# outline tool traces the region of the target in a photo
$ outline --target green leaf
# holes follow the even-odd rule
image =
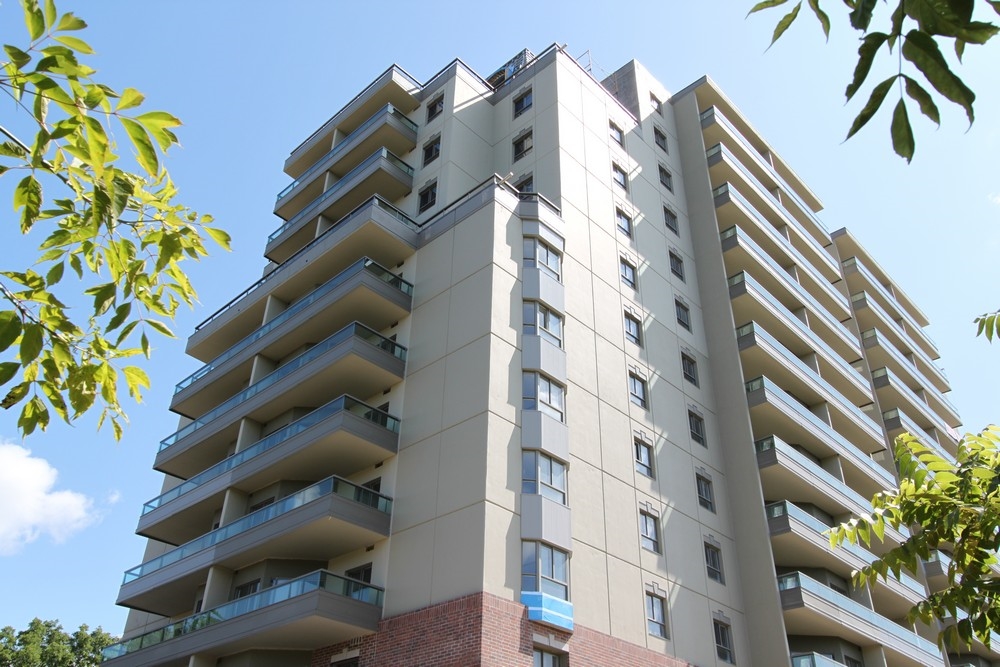
[[[30,435],[35,429],[39,427],[44,431],[49,422],[48,410],[42,401],[38,396],[33,396],[24,406],[18,421],[18,425],[24,435]]]
[[[21,233],[27,233],[31,228],[38,218],[42,201],[42,186],[31,173],[22,179],[17,186],[14,193],[14,210],[23,209],[21,216]]]
[[[45,29],[45,25],[43,13],[36,0],[22,0],[22,5],[24,13],[24,20],[29,33],[30,39],[34,41],[40,38],[44,33]]]
[[[0,351],[8,349],[17,339],[21,335],[22,329],[22,324],[21,320],[14,311],[0,311]]]
[[[772,46],[790,26],[796,18],[801,8],[801,2],[800,0],[793,9],[780,20],[776,26],[773,32],[771,43]]]
[[[40,324],[30,323],[23,324],[23,328],[19,350],[19,359],[22,366],[25,367],[30,363],[37,358],[43,347],[43,330]]]
[[[109,322],[104,332],[110,332],[122,325],[122,324],[131,312],[132,305],[132,301],[128,301],[118,306],[115,311],[115,314]]]
[[[9,141],[0,142],[0,156],[22,159],[27,156],[27,151],[19,145]]]
[[[175,127],[181,125],[181,121],[171,114],[161,111],[153,111],[139,115],[134,119],[141,123],[157,142],[162,150],[166,150],[176,142],[176,137],[166,128]]]
[[[938,109],[930,95],[920,84],[908,76],[903,75],[907,95],[917,102],[922,113],[933,121],[940,126],[940,115]]]
[[[223,230],[213,227],[205,227],[204,230],[220,247],[227,251],[231,251],[231,238],[229,234]]]
[[[938,92],[951,101],[963,107],[971,124],[974,120],[973,103],[976,95],[951,70],[940,51],[934,39],[925,33],[912,29],[907,35],[902,47],[902,56],[916,66]]]
[[[116,107],[116,111],[122,111],[127,109],[136,107],[141,105],[145,99],[142,93],[133,88],[125,88]]]
[[[64,272],[65,264],[61,262],[52,267],[46,275],[46,285],[56,285],[61,279]]]
[[[74,31],[83,29],[87,27],[86,22],[75,16],[72,12],[64,14],[60,19],[58,25],[56,28],[57,31]]]
[[[174,338],[175,336],[171,330],[162,322],[151,319],[146,319],[145,322],[157,332],[167,337]],[[143,345],[144,353],[148,355],[148,342]]]
[[[0,408],[8,409],[22,400],[27,394],[31,386],[30,382],[24,382],[12,388],[0,402]]]
[[[849,131],[845,140],[850,138],[864,126],[870,120],[880,107],[888,91],[897,77],[897,75],[893,75],[882,82],[874,88],[868,101],[864,107],[855,119]]]
[[[20,365],[16,362],[2,362],[0,365],[0,387],[12,379],[20,367]]]
[[[117,284],[110,282],[86,290],[85,293],[94,297],[94,314],[99,315],[104,313],[114,304],[117,294]]]
[[[136,159],[143,168],[150,176],[155,177],[158,172],[158,159],[156,150],[145,128],[137,122],[128,118],[121,117],[120,120],[136,150]]]
[[[15,46],[9,45],[4,45],[4,50],[10,60],[16,68],[21,69],[31,61],[31,56]]]
[[[849,15],[851,25],[857,30],[866,32],[871,21],[873,11],[877,3],[877,0],[856,0]]]
[[[134,366],[125,366],[123,370],[130,395],[138,402],[141,402],[141,389],[149,389],[150,383],[148,376],[141,368]]]
[[[763,0],[752,7],[748,13],[747,16],[760,11],[784,4],[789,0]]]
[[[847,86],[845,93],[847,100],[851,99],[867,78],[878,50],[885,43],[889,36],[880,32],[874,32],[864,37],[858,50],[858,60],[851,83]]]
[[[44,7],[44,19],[46,28],[51,28],[55,22],[57,17],[57,11],[53,0],[45,0]]]
[[[94,53],[92,47],[86,42],[79,38],[66,35],[54,35],[53,39],[66,46],[80,53],[90,55]]]
[[[813,12],[816,16],[820,23],[824,32],[825,37],[829,40],[830,28],[830,21],[828,15],[820,8],[818,0],[809,0],[809,5]]]
[[[994,10],[1000,16],[1000,0],[987,0],[987,2]]]

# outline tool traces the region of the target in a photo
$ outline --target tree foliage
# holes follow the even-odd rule
[[[101,661],[101,650],[116,642],[117,638],[99,628],[92,631],[84,624],[71,635],[65,632],[57,620],[43,621],[35,617],[30,623],[28,628],[19,632],[9,625],[0,629],[0,667],[96,667]]]
[[[850,26],[862,35],[853,76],[844,93],[849,102],[863,87],[877,57],[883,54],[890,59],[896,47],[897,72],[874,86],[866,103],[854,120],[847,134],[848,139],[867,124],[883,104],[894,84],[899,92],[889,127],[894,151],[909,162],[914,155],[915,143],[907,106],[907,97],[916,104],[919,112],[940,126],[940,114],[934,95],[926,88],[931,87],[936,95],[962,107],[971,125],[974,120],[975,94],[954,72],[938,43],[950,43],[957,59],[961,63],[966,45],[985,45],[1000,29],[993,23],[975,20],[973,16],[977,7],[1000,15],[1000,2],[993,0],[898,0],[882,3],[872,0],[842,0]],[[798,16],[802,4],[801,0],[777,23],[772,36],[772,44],[784,34]],[[820,0],[808,0],[808,4],[828,39],[831,29],[831,17],[821,8]],[[789,0],[762,0],[751,8],[749,14],[785,5]],[[904,59],[908,73],[904,72]]]
[[[855,574],[855,583],[873,585],[903,571],[918,572],[918,560],[930,560],[934,550],[943,549],[951,554],[946,587],[930,594],[911,609],[908,619],[929,624],[935,619],[945,625],[938,643],[957,650],[977,639],[989,647],[991,631],[1000,629],[1000,570],[997,551],[1000,546],[1000,427],[990,426],[978,435],[967,434],[960,443],[956,460],[950,461],[909,434],[897,437],[896,446],[900,482],[897,490],[877,494],[872,501],[874,510],[871,515],[858,517],[831,530],[831,545],[836,546],[844,542],[869,544],[884,537],[885,527],[913,527],[910,537]]]
[[[182,267],[183,260],[206,256],[205,235],[228,250],[229,235],[211,225],[212,219],[173,201],[178,192],[160,159],[178,140],[173,131],[181,121],[164,111],[139,111],[145,97],[133,87],[118,92],[94,79],[95,71],[80,59],[94,51],[78,34],[87,24],[72,13],[59,14],[53,0],[21,0],[28,34],[26,44],[2,46],[7,60],[0,65],[0,91],[9,97],[20,121],[34,135],[26,142],[2,128],[6,140],[0,143],[0,175],[12,191],[19,233],[39,239],[38,256],[20,257],[8,251],[0,262],[0,309],[0,349],[0,408],[20,408],[18,425],[24,436],[50,424],[50,411],[68,423],[94,407],[100,410],[98,428],[107,417],[118,439],[126,417],[117,396],[121,379],[136,401],[150,382],[144,370],[126,360],[150,353],[150,336],[173,336],[168,324],[181,302],[191,304],[197,295]],[[115,136],[126,136],[138,173],[127,171],[120,162]],[[81,314],[78,303],[81,293],[87,297]]]

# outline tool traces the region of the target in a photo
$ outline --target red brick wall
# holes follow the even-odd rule
[[[351,648],[360,649],[360,667],[532,667],[532,635],[554,636],[556,642],[567,642],[571,667],[691,667],[688,663],[580,626],[570,634],[527,620],[525,606],[485,593],[479,593],[382,620],[377,633],[348,642],[319,649],[313,653],[312,667],[328,667],[331,657]]]

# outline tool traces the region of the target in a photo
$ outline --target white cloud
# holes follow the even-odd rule
[[[12,555],[45,534],[57,543],[61,543],[99,518],[93,511],[93,500],[83,494],[67,490],[53,490],[59,473],[45,459],[33,456],[29,450],[17,445],[0,441],[0,506],[6,509],[0,513],[0,555]]]
[[[1000,194],[992,193],[987,196],[987,198],[992,204],[1000,206]]]

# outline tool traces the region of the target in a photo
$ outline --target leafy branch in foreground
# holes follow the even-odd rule
[[[831,545],[836,546],[844,542],[870,544],[876,539],[883,540],[886,525],[895,528],[918,526],[905,541],[854,574],[854,583],[871,585],[906,571],[912,574],[918,572],[918,559],[930,560],[935,549],[950,553],[946,587],[930,594],[910,610],[907,620],[928,623],[935,619],[944,625],[938,641],[942,647],[959,649],[977,639],[989,647],[991,632],[1000,628],[1000,572],[997,555],[1000,544],[1000,427],[990,426],[978,435],[968,434],[960,441],[956,461],[950,461],[908,433],[896,439],[900,485],[897,490],[877,494],[872,500],[873,514],[855,518],[830,531]]]
[[[33,135],[30,145],[0,126],[7,140],[0,143],[0,176],[15,180],[13,200],[21,234],[43,234],[37,256],[19,257],[7,252],[0,266],[0,319],[0,408],[21,407],[18,425],[24,436],[50,424],[50,409],[68,423],[96,406],[100,409],[98,428],[107,417],[118,440],[126,417],[117,396],[121,378],[136,402],[150,382],[144,371],[126,359],[151,353],[150,335],[173,336],[168,325],[180,303],[192,304],[197,295],[180,263],[207,255],[203,233],[227,250],[230,236],[211,225],[212,219],[173,201],[177,191],[159,157],[179,141],[173,131],[181,121],[164,111],[138,112],[144,96],[132,87],[119,92],[93,79],[96,72],[78,57],[94,53],[89,44],[71,33],[86,28],[85,22],[71,13],[58,14],[53,0],[21,0],[29,42],[22,47],[4,44],[5,62],[0,63],[0,91],[11,99],[21,124]],[[123,129],[141,173],[132,173],[120,167],[114,130]],[[83,292],[92,304],[82,316],[72,313],[68,304]]]
[[[906,102],[907,97],[916,103],[921,113],[940,126],[940,113],[933,95],[925,88],[928,84],[938,95],[963,108],[971,126],[974,120],[975,93],[955,74],[938,45],[938,41],[951,42],[957,59],[961,62],[966,46],[986,44],[1000,29],[992,23],[973,20],[975,7],[984,7],[1000,15],[1000,2],[989,0],[896,0],[884,30],[872,30],[875,10],[884,5],[887,12],[892,3],[879,3],[874,0],[843,0],[850,26],[863,35],[853,76],[844,93],[849,102],[865,83],[877,56],[885,49],[891,57],[893,49],[899,44],[897,72],[873,87],[867,102],[854,120],[847,134],[848,139],[867,124],[882,105],[893,84],[897,84],[899,99],[895,106],[890,127],[890,134],[895,152],[910,163],[916,148]],[[773,32],[771,44],[778,40],[797,18],[802,4],[801,0],[777,24]],[[829,15],[821,8],[819,0],[808,0],[809,6],[828,39],[831,27]],[[747,15],[786,4],[789,0],[763,0],[752,7]],[[913,67],[923,82],[903,72],[903,59]]]

